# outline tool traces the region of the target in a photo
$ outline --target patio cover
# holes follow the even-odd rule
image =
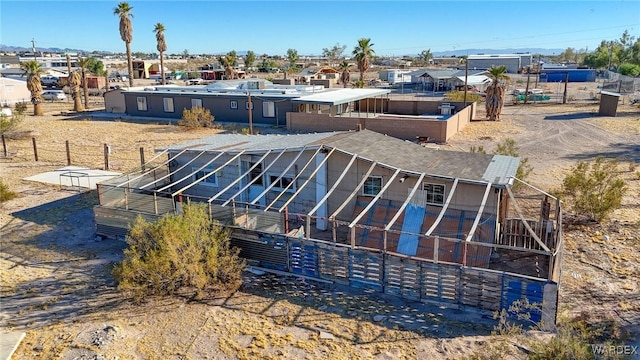
[[[300,97],[291,101],[294,104],[317,104],[333,106],[350,102],[389,94],[392,90],[382,89],[364,88],[366,89],[339,89],[321,92]]]

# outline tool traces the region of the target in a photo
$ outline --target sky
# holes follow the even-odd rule
[[[165,26],[167,53],[222,54],[232,50],[240,52],[250,50],[257,54],[285,55],[288,49],[295,49],[301,56],[322,54],[322,49],[347,44],[346,53],[351,53],[359,38],[370,38],[377,56],[415,55],[426,49],[436,52],[483,48],[500,49],[542,48],[594,50],[602,40],[618,40],[625,29],[638,39],[640,32],[640,0],[576,1],[571,0],[505,1],[362,1],[203,1],[142,0],[128,2],[132,7],[133,41],[131,45],[133,52],[157,53],[154,26],[159,22]],[[119,35],[119,18],[112,13],[119,1],[0,1],[0,44],[30,48],[34,39],[36,47],[125,52],[125,46]]]

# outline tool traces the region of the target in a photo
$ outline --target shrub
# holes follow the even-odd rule
[[[19,102],[15,104],[14,109],[15,114],[22,115],[27,111],[27,103],[21,102]]]
[[[16,129],[22,120],[23,120],[24,116],[23,114],[14,113],[11,117],[4,114],[0,114],[0,134],[4,135]]]
[[[586,215],[589,220],[593,220],[600,222],[621,205],[622,199],[627,189],[625,181],[618,176],[618,163],[615,159],[606,160],[599,156],[593,163],[581,162],[571,169],[570,173],[564,178],[560,192],[562,197],[571,198],[574,212]]]
[[[8,185],[4,184],[4,183],[1,179],[0,182],[0,203],[11,200],[12,199],[18,196],[17,195],[17,194],[9,189]]]
[[[182,118],[178,121],[178,125],[186,127],[188,129],[195,129],[203,127],[213,127],[214,116],[211,114],[209,109],[205,109],[199,106],[192,109],[184,109],[183,111]]]
[[[447,92],[445,95],[445,99],[449,101],[460,101],[460,102],[464,101],[464,91],[461,91],[454,90]],[[470,102],[475,102],[479,103],[483,101],[483,97],[479,94],[470,92],[467,92],[467,102],[472,103]]]
[[[506,138],[503,142],[499,143],[493,153],[500,155],[504,155],[516,157],[519,157],[519,149],[516,145],[514,140],[510,138]],[[524,181],[530,174],[534,168],[528,163],[528,158],[521,158],[519,166],[516,173],[517,178]],[[519,183],[515,183],[513,188],[517,188]]]
[[[114,267],[114,273],[119,289],[129,292],[136,301],[148,295],[173,295],[181,291],[194,292],[194,296],[201,296],[205,290],[220,291],[233,291],[240,287],[244,261],[238,257],[239,250],[231,248],[229,233],[219,225],[211,221],[204,204],[183,205],[183,213],[165,216],[156,223],[149,223],[140,217],[136,221],[125,238],[129,246],[124,252],[126,258]]]

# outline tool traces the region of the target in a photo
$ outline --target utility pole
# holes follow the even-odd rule
[[[540,76],[541,68],[541,54],[539,54],[538,57],[538,65],[536,71],[536,75],[535,84],[534,88],[538,88],[538,81]]]
[[[32,50],[34,57],[34,58],[37,62],[37,56],[36,54],[35,41],[33,37],[31,41],[32,43]]]
[[[253,108],[252,104],[250,90],[248,93],[248,110],[249,132],[250,135],[253,135],[253,131],[252,112],[252,108]]]
[[[466,108],[467,106],[467,99],[468,71],[468,57],[469,56],[465,57],[465,73],[464,92],[464,103],[463,108]]]
[[[527,104],[528,100],[529,93],[530,79],[530,67],[527,71],[527,79],[525,93],[524,104]],[[535,100],[535,94],[533,94],[534,96],[534,102]]]

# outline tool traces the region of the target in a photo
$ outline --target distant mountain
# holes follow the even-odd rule
[[[63,48],[65,49],[59,48],[48,48],[36,47],[36,51],[40,52],[51,53],[58,53],[73,52],[71,53],[80,52],[86,52],[85,50],[75,49]],[[32,48],[23,47],[0,44],[0,51],[11,52],[31,52]]]
[[[473,48],[469,49],[463,49],[450,51],[436,52],[432,52],[433,56],[437,57],[458,56],[468,55],[491,54],[505,54],[524,53],[548,55],[559,54],[566,50],[564,49],[557,49],[537,48],[497,49],[481,48],[479,49]]]

